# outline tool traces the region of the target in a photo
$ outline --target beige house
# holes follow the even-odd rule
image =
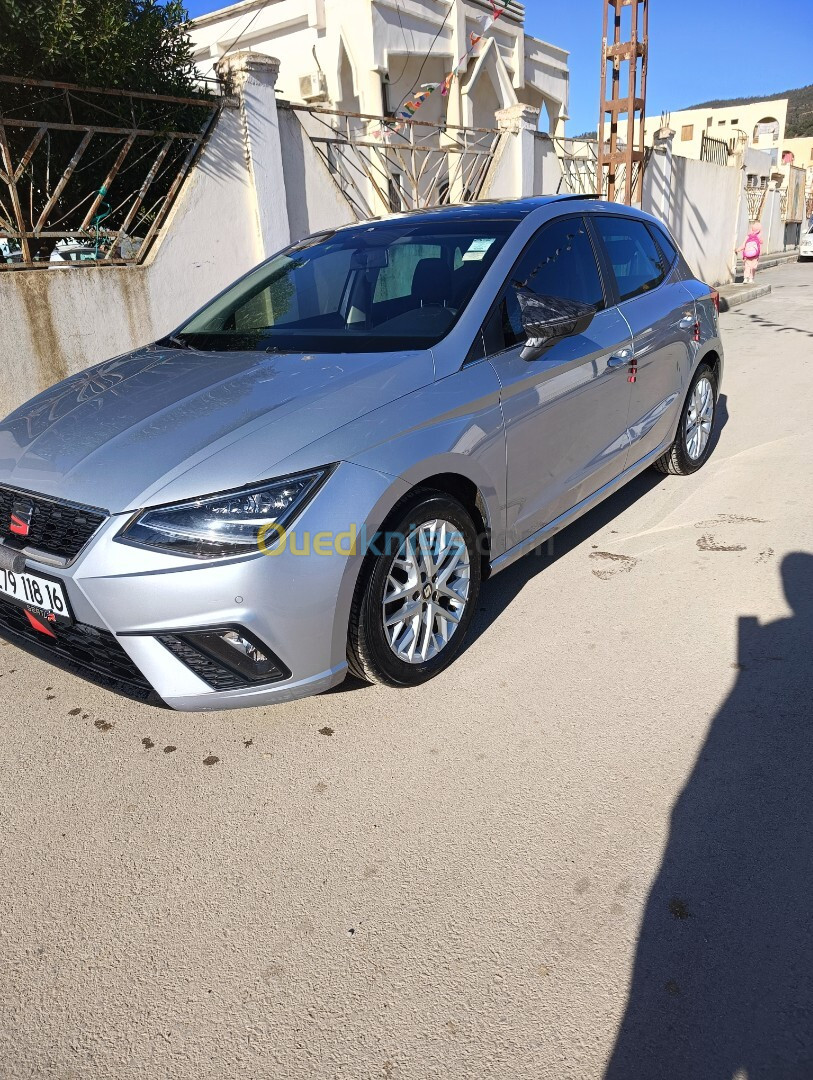
[[[805,169],[806,177],[805,189],[806,193],[806,206],[805,211],[808,218],[813,216],[813,137],[801,137],[790,139],[785,139],[782,145],[782,157],[785,161],[785,168],[792,166]],[[792,154],[792,161],[788,158]]]
[[[668,126],[675,131],[674,150],[680,156],[700,159],[704,137],[724,142],[733,150],[751,147],[769,153],[773,167],[781,165],[783,153],[795,143],[813,144],[813,140],[786,140],[785,135],[788,107],[787,98],[743,103],[714,108],[708,106],[672,112],[667,115]],[[645,124],[645,144],[651,146],[656,133],[662,125],[661,117],[647,117]],[[626,140],[627,125],[625,120],[619,124],[619,136]]]
[[[793,160],[790,164],[810,170],[813,166],[813,137],[796,137],[798,138],[785,139],[782,144],[782,156],[789,154],[793,154]]]
[[[786,138],[788,98],[732,104],[715,108],[707,106],[673,112],[667,116],[668,126],[675,132],[673,147],[675,155],[699,160],[703,155],[704,140],[714,139],[717,143],[707,144],[706,159],[719,161],[726,153],[718,143],[723,143],[731,156],[728,162],[741,161],[745,172],[746,188],[763,190],[772,187],[786,191],[795,185],[793,169],[801,167],[806,170],[806,201],[813,207],[813,138]],[[652,147],[656,133],[662,125],[661,118],[649,117],[645,123],[645,144]],[[618,127],[621,140],[626,140],[627,124],[623,121]],[[794,220],[799,217],[797,207]]]
[[[482,32],[483,21],[493,14],[490,0],[244,0],[190,22],[195,62],[202,77],[212,77],[221,58],[239,49],[275,56],[281,61],[277,88],[282,99],[377,116],[393,114],[422,84],[441,82],[467,52],[472,36]],[[567,114],[569,76],[567,51],[525,34],[525,7],[516,0],[507,0],[504,10],[464,62],[448,96],[433,92],[414,119],[478,127],[495,127],[495,111],[522,103],[542,110],[540,127],[553,134],[562,134]]]

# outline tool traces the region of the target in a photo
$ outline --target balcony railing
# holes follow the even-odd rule
[[[726,141],[713,138],[703,132],[701,143],[701,160],[724,166],[728,165],[729,151],[729,145]]]

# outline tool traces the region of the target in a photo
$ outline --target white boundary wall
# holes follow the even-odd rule
[[[713,285],[726,283],[732,280],[736,258],[735,249],[739,233],[743,183],[743,174],[739,169],[671,155],[667,148],[652,153],[644,175],[643,194],[643,209],[668,223],[693,273]]]
[[[146,263],[139,266],[94,267],[51,264],[47,269],[0,271],[0,339],[3,355],[3,377],[0,386],[0,416],[58,380],[105,359],[143,345],[169,332],[213,295],[264,257],[256,224],[256,202],[247,164],[240,111],[228,106],[224,108],[196,165],[192,170]]]

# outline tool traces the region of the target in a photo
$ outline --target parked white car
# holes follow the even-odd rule
[[[66,262],[95,261],[96,255],[93,245],[70,239],[57,242],[50,256],[50,262]]]
[[[10,263],[22,262],[22,252],[19,245],[16,241],[10,241],[6,239],[0,239],[0,259]]]
[[[807,229],[801,236],[800,248],[800,260],[804,260],[813,258],[813,224],[810,224]]]

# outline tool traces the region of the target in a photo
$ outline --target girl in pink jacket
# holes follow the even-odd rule
[[[742,255],[744,267],[744,283],[753,283],[761,252],[761,236],[762,228],[760,223],[752,223],[749,227],[749,231],[743,246],[737,249],[737,253]]]

